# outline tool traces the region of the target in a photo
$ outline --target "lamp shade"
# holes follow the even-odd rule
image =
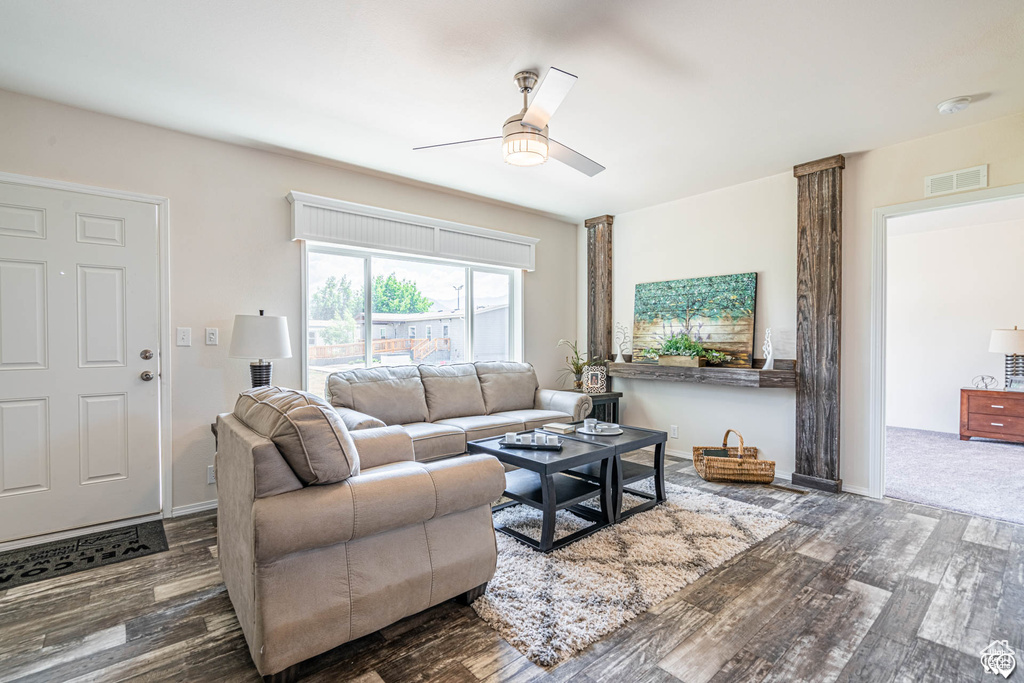
[[[234,358],[253,359],[276,359],[292,357],[286,317],[280,316],[246,315],[235,315],[229,356]]]
[[[1008,355],[1024,355],[1024,330],[1018,330],[1015,326],[1014,329],[1000,329],[992,330],[989,351],[994,353],[998,353]]]

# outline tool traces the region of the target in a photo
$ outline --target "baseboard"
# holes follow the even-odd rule
[[[868,497],[872,497],[869,490],[866,487],[852,486],[845,483],[843,485],[843,492]]]
[[[173,507],[171,517],[178,517],[205,511],[216,509],[218,504],[218,500],[212,500],[181,506]]]

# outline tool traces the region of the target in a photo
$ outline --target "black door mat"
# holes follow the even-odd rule
[[[166,551],[169,547],[161,519],[84,535],[69,539],[45,543],[0,553],[0,591],[39,581]]]

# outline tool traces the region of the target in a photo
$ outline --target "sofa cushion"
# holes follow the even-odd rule
[[[482,361],[475,364],[480,382],[487,414],[492,414],[503,411],[533,409],[535,405],[535,398],[538,387],[538,382],[532,365],[525,363],[490,361]]]
[[[573,421],[573,415],[559,411],[535,409],[525,410],[506,411],[494,414],[495,417],[505,417],[523,422],[525,430],[537,429],[545,424],[556,422],[563,423],[568,423]]]
[[[459,364],[439,366],[419,365],[419,371],[425,392],[430,421],[434,422],[441,419],[486,414],[483,396],[475,366],[470,363]]]
[[[461,429],[455,426],[425,422],[407,424],[403,426],[412,439],[416,461],[425,461],[454,455],[458,455],[466,452],[466,433]]]
[[[273,441],[285,460],[304,485],[327,484],[339,482],[359,473],[358,453],[346,427],[332,407],[320,397],[305,392],[275,387],[259,387],[240,393],[233,414],[251,429]]]
[[[332,405],[352,409],[379,419],[387,425],[396,425],[429,420],[424,390],[417,366],[393,366],[368,369],[361,369],[332,373],[327,379],[327,395]]]
[[[448,425],[459,428],[465,432],[465,440],[469,441],[491,437],[513,431],[523,431],[523,421],[512,418],[494,415],[479,415],[442,420],[437,424]]]

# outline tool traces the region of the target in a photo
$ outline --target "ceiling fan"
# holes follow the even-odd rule
[[[503,156],[506,163],[518,166],[534,166],[544,163],[549,156],[591,177],[603,171],[605,167],[549,137],[548,122],[576,82],[576,76],[551,66],[544,80],[528,107],[527,98],[538,82],[538,74],[533,71],[522,71],[516,74],[514,80],[523,96],[523,109],[505,120],[502,130],[502,135],[414,148],[414,151],[501,140]]]

